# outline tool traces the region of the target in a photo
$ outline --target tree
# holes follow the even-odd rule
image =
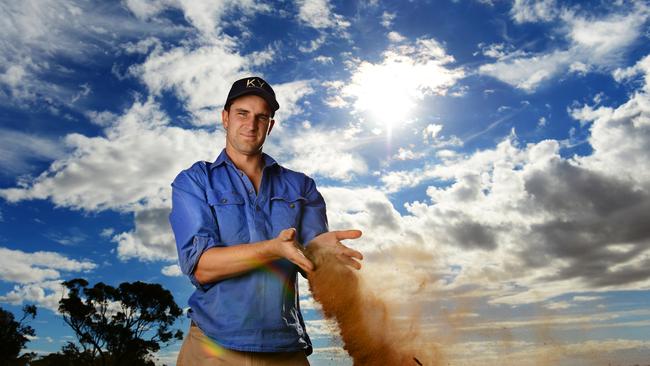
[[[79,346],[69,343],[62,354],[69,358],[75,356],[76,364],[106,365],[153,365],[151,354],[174,339],[182,339],[182,331],[172,329],[172,325],[183,312],[175,302],[171,293],[158,284],[149,284],[141,282],[123,283],[116,288],[100,282],[90,288],[85,279],[74,279],[63,283],[69,291],[68,296],[59,301],[59,310],[66,324],[70,326],[74,332]]]
[[[61,352],[48,354],[37,360],[31,362],[29,366],[66,366],[89,365],[95,365],[102,361],[93,358],[90,351],[81,351],[78,346],[73,343],[69,342],[63,346]]]
[[[14,315],[10,312],[0,308],[0,366],[22,364],[21,359],[25,358],[29,358],[30,354],[24,356],[20,358],[18,356],[25,345],[29,341],[28,336],[35,336],[35,330],[24,322],[28,317],[35,318],[37,312],[35,305],[27,305],[23,307],[23,317],[18,321],[15,320]]]

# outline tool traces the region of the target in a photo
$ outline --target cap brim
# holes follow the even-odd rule
[[[279,105],[277,101],[270,94],[261,89],[249,88],[251,89],[240,91],[242,92],[232,95],[225,103],[230,103],[235,99],[245,95],[256,95],[262,97],[267,103],[274,113],[279,109]]]

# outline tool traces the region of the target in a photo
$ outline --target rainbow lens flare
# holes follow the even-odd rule
[[[202,350],[208,355],[212,357],[216,357],[224,355],[226,351],[226,349],[215,342],[207,336],[208,335],[203,334],[200,339]]]

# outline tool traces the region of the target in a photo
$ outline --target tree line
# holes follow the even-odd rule
[[[0,308],[0,366],[154,366],[153,354],[174,340],[182,340],[183,334],[181,330],[173,328],[173,324],[182,314],[182,310],[175,302],[171,293],[160,285],[141,282],[124,282],[117,287],[113,287],[100,282],[91,287],[86,280],[80,278],[63,282],[68,294],[60,300],[58,309],[66,325],[73,331],[75,342],[69,341],[58,352],[40,356],[30,352],[20,355],[30,337],[36,336],[35,331],[28,323],[30,319],[35,319],[37,312],[36,306],[30,305],[23,307],[23,315],[19,320],[10,312]]]

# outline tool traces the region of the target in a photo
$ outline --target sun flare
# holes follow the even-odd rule
[[[394,126],[410,118],[415,106],[415,91],[411,90],[410,83],[405,82],[404,75],[410,73],[408,64],[396,62],[377,65],[369,63],[362,63],[353,78],[353,82],[349,87],[348,92],[356,97],[355,109],[366,114],[370,122],[384,127],[389,130]]]
[[[363,115],[369,123],[376,127],[384,128],[389,133],[395,127],[412,120],[415,116],[416,108],[420,102],[430,95],[444,95],[450,86],[459,78],[463,76],[463,71],[459,69],[450,69],[443,66],[454,59],[445,54],[443,49],[436,42],[425,40],[419,40],[414,46],[406,47],[398,47],[391,51],[385,52],[383,61],[376,63],[366,61],[359,63],[351,78],[351,82],[343,88],[343,96],[355,98],[353,105],[356,113]]]

